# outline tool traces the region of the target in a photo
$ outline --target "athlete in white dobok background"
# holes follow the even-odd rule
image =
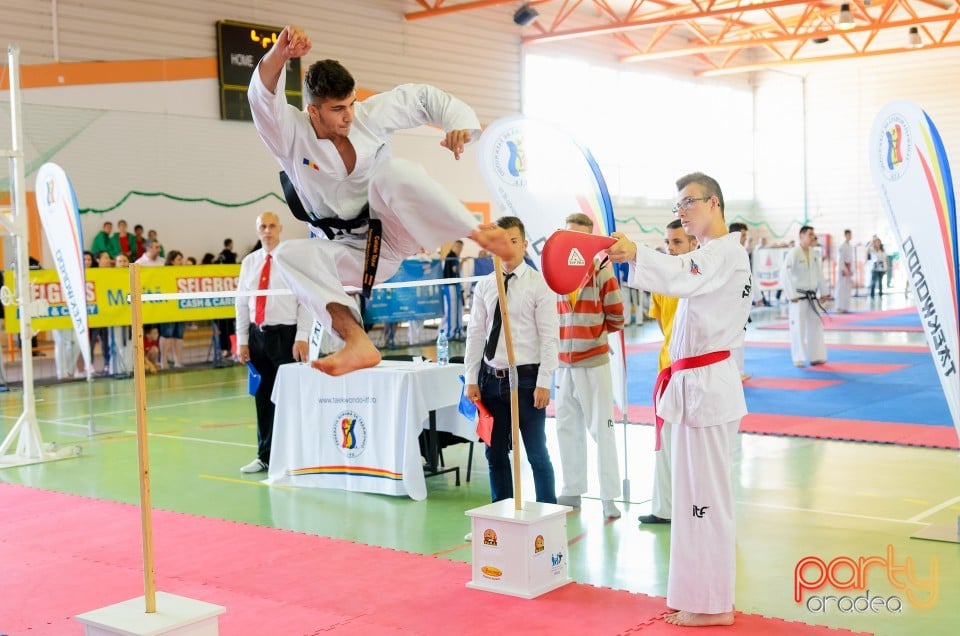
[[[677,180],[678,202],[674,209],[687,233],[696,237],[702,248],[686,255],[669,256],[635,244],[620,232],[612,235],[619,240],[607,250],[611,260],[631,264],[630,282],[637,287],[680,298],[673,325],[670,372],[663,395],[656,408],[658,416],[672,423],[673,498],[667,604],[678,611],[664,618],[669,623],[686,626],[730,625],[734,620],[735,564],[735,522],[731,472],[732,449],[741,418],[747,413],[739,370],[729,351],[743,344],[745,323],[751,307],[751,276],[748,256],[735,235],[728,235],[724,217],[724,199],[717,181],[701,173],[694,173]]]
[[[844,242],[838,246],[836,264],[836,288],[835,292],[836,302],[837,313],[849,313],[851,295],[854,279],[854,249],[851,242],[852,230],[846,229],[844,233]]]
[[[784,293],[790,304],[788,310],[791,353],[794,364],[801,368],[808,362],[812,365],[820,365],[826,363],[827,357],[819,302],[830,297],[825,293],[827,286],[823,276],[822,256],[816,248],[817,237],[813,227],[804,225],[799,231],[798,244],[787,254],[781,267],[780,280]]]

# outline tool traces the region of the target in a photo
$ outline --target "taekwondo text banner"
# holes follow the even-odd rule
[[[930,116],[917,105],[907,101],[897,101],[884,106],[874,121],[869,139],[869,160],[874,181],[899,246],[929,347],[952,415],[955,428],[960,434],[960,383],[958,379],[960,332],[958,328],[958,296],[960,292],[960,260],[956,206],[950,167],[944,146]]]
[[[217,265],[150,267],[141,267],[142,293],[224,292],[236,290],[240,265]],[[131,315],[128,299],[130,288],[127,268],[90,268],[85,271],[87,313],[90,327],[131,325]],[[146,302],[143,306],[144,324],[234,318],[234,298],[207,298]],[[32,318],[31,324],[35,330],[73,329],[69,308],[56,271],[52,270],[30,270],[31,298],[44,304],[45,308],[39,315]],[[19,330],[19,308],[8,307],[6,311],[5,330],[10,334]],[[4,284],[13,289],[15,282],[12,270],[4,272]]]
[[[76,333],[82,356],[89,374],[92,367],[88,326],[84,274],[83,238],[75,192],[67,176],[61,167],[53,163],[45,163],[40,167],[36,179],[37,204],[45,235],[54,261],[64,305]]]

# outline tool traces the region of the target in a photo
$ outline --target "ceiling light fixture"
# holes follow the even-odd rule
[[[848,3],[841,4],[837,26],[838,29],[845,30],[851,29],[855,27],[855,22]]]
[[[913,49],[922,48],[923,44],[919,32],[918,27],[914,26],[909,28],[908,39],[908,47]]]
[[[515,24],[522,27],[527,26],[536,20],[539,14],[535,8],[531,7],[529,3],[525,3],[514,13],[513,20]]]

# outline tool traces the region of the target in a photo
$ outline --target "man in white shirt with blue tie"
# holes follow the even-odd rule
[[[257,417],[258,447],[257,458],[241,468],[242,473],[256,473],[266,471],[269,464],[275,406],[271,399],[278,368],[283,364],[308,360],[308,338],[314,322],[309,312],[293,295],[272,295],[268,296],[238,296],[235,301],[237,333],[238,357],[242,363],[251,362],[262,378],[255,395]],[[237,291],[252,291],[285,288],[282,277],[273,263],[272,254],[279,244],[282,227],[276,214],[264,211],[257,219],[257,231],[262,247],[248,255],[242,260]]]
[[[557,503],[554,469],[547,449],[545,431],[545,409],[549,402],[553,374],[558,365],[559,341],[559,321],[555,295],[546,284],[541,274],[524,262],[527,243],[523,224],[518,217],[505,216],[497,220],[497,225],[506,230],[513,252],[511,257],[503,260],[507,301],[515,363],[517,370],[520,432],[534,478],[536,502]],[[486,447],[492,502],[514,497],[510,457],[511,427],[509,367],[505,339],[500,332],[499,303],[495,272],[478,282],[474,291],[474,301],[467,333],[465,359],[466,396],[473,401],[480,400],[494,418],[491,445]]]

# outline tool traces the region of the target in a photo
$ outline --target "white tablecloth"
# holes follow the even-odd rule
[[[428,422],[430,410],[436,410],[438,428],[471,439],[476,436],[474,427],[457,412],[462,387],[459,377],[463,372],[463,364],[438,365],[431,363],[385,361],[376,367],[336,377],[321,373],[304,364],[290,364],[280,367],[273,394],[276,409],[267,483],[349,490],[394,495],[407,495],[417,501],[427,497],[418,437]]]

